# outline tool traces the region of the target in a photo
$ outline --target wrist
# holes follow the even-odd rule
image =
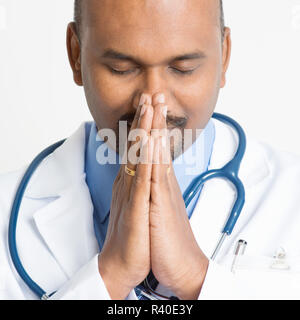
[[[209,261],[206,257],[202,257],[198,263],[194,264],[193,270],[190,270],[186,276],[180,282],[179,286],[173,289],[174,294],[181,300],[197,300],[200,294],[206,275],[209,263]]]
[[[133,288],[128,285],[125,281],[126,278],[121,276],[120,272],[121,268],[118,268],[118,264],[108,262],[103,256],[104,255],[99,254],[98,259],[98,266],[99,272],[104,282],[107,289],[112,300],[124,300],[128,296],[130,292]]]

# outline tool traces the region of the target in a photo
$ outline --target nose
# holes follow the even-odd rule
[[[167,98],[167,91],[165,81],[159,69],[154,67],[148,69],[144,72],[143,77],[140,84],[140,95],[145,94],[147,98],[148,99],[146,100],[151,99],[151,104],[164,103],[166,102]],[[163,102],[162,98],[162,94],[165,98]]]
[[[142,84],[144,90],[148,93],[152,95],[156,93],[165,89],[165,86],[163,76],[161,71],[156,67],[151,67],[144,71],[143,83]]]

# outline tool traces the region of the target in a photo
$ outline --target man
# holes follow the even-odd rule
[[[194,177],[210,168],[220,168],[233,158],[236,148],[236,141],[229,127],[211,119],[220,89],[225,86],[226,73],[229,63],[231,46],[230,29],[224,27],[222,5],[219,0],[89,0],[76,2],[75,23],[70,23],[67,32],[68,55],[76,84],[84,86],[87,102],[95,122],[85,124],[59,148],[44,160],[33,176],[25,193],[18,222],[17,239],[19,255],[27,273],[54,299],[143,299],[151,293],[141,283],[147,278],[150,288],[160,296],[191,299],[298,298],[300,286],[297,259],[299,255],[300,207],[297,194],[300,166],[298,157],[275,152],[269,147],[248,139],[246,153],[241,165],[240,176],[246,190],[246,204],[232,234],[224,243],[215,262],[210,259],[227,216],[235,199],[235,192],[225,181],[217,180],[207,183],[186,209],[182,195]],[[7,232],[11,204],[24,169],[0,178],[1,278],[0,298],[31,299],[36,297],[17,274],[8,253]],[[132,138],[125,149],[120,127],[121,120],[127,120],[130,133],[138,130],[143,133],[136,141]],[[202,152],[196,161],[196,170],[190,170],[186,162],[176,163],[192,150],[201,148]],[[145,161],[134,162],[134,156],[115,164],[105,162],[106,158],[128,155],[136,144],[140,149],[134,149]],[[157,130],[165,136],[173,129],[178,129],[169,149],[164,140],[152,133]],[[236,246],[239,239],[246,240],[248,244],[244,255],[236,255]],[[114,144],[108,137],[111,132],[116,133],[117,139]],[[192,131],[191,136],[179,134]],[[101,142],[101,130],[106,139]],[[197,129],[203,129],[200,135],[196,134]]]

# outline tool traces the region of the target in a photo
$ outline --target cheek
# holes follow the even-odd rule
[[[97,123],[98,127],[115,129],[116,123],[122,115],[128,111],[127,109],[132,103],[128,100],[131,96],[129,86],[123,85],[112,76],[103,67],[96,63],[86,64],[82,63],[82,75],[85,93],[87,102],[93,117]]]
[[[187,124],[187,128],[204,128],[209,120],[215,108],[220,88],[221,80],[221,74],[219,64],[217,61],[213,61],[202,68],[200,67],[196,74],[189,80],[183,81],[181,87],[177,89],[176,99],[183,108],[189,119]]]

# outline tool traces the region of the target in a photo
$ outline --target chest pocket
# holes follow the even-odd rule
[[[247,297],[253,299],[300,299],[300,256],[290,259],[275,257],[248,255],[236,256],[232,254],[226,256],[223,262],[234,274],[237,283],[241,290],[247,293]]]

